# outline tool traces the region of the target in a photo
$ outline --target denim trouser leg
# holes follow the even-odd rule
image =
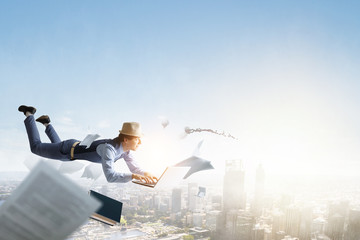
[[[45,132],[52,143],[57,143],[61,142],[61,141],[57,133],[51,124],[50,124],[46,127]]]
[[[40,137],[33,115],[29,115],[24,121],[30,145],[31,152],[42,157],[53,159],[64,160],[69,160],[66,155],[67,155],[67,152],[64,152],[64,142],[48,143],[42,143]]]

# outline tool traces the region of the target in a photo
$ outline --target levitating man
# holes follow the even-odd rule
[[[89,148],[79,145],[80,141],[72,139],[61,141],[58,135],[50,122],[49,116],[43,115],[35,120],[41,123],[45,126],[45,132],[52,143],[45,143],[41,142],[40,136],[36,125],[34,116],[36,109],[35,107],[22,105],[17,109],[21,112],[23,112],[26,117],[24,121],[29,141],[31,152],[42,157],[47,158],[64,161],[71,161],[79,159],[102,164],[103,171],[108,182],[127,182],[133,179],[139,180],[150,183],[156,182],[158,179],[151,174],[142,170],[132,156],[131,151],[136,151],[140,144],[142,135],[140,123],[135,122],[125,122],[122,127],[118,136],[113,139],[103,139],[94,141]],[[131,173],[122,173],[114,170],[114,163],[120,159],[124,159]]]

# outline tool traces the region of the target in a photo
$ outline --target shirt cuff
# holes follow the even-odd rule
[[[125,172],[124,177],[125,182],[128,182],[132,180],[132,173],[126,173]]]

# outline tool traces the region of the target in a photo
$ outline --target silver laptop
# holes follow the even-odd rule
[[[160,177],[156,183],[147,183],[143,181],[137,180],[132,180],[133,183],[138,184],[144,186],[153,188],[161,186],[162,187],[167,187],[176,186],[179,182],[183,180],[183,178],[190,168],[191,167],[167,167]]]

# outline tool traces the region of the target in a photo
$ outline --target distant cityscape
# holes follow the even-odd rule
[[[209,185],[189,182],[173,189],[158,190],[132,184],[110,184],[99,182],[95,182],[91,185],[91,189],[123,202],[122,219],[120,223],[114,226],[108,226],[91,218],[73,233],[67,240],[110,239],[214,239],[245,240],[360,240],[360,186],[358,181],[323,181],[323,185],[317,185],[309,179],[302,179],[309,185],[292,185],[295,191],[291,193],[278,191],[274,192],[267,190],[267,182],[272,180],[267,178],[266,172],[262,165],[257,166],[254,182],[253,192],[247,192],[245,182],[246,171],[240,159],[226,161],[225,171],[221,178],[215,179]],[[25,175],[21,173],[0,173],[0,200],[5,200],[21,182]],[[292,182],[292,179],[284,178],[283,182]],[[83,184],[84,189],[89,190],[85,180]]]

